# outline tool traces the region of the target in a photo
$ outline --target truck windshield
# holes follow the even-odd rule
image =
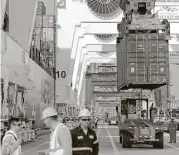
[[[136,106],[136,100],[130,100],[128,107],[128,114],[136,114],[136,109],[137,111]]]

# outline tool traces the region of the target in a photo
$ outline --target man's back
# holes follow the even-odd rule
[[[2,147],[1,152],[2,150],[2,155],[10,155],[8,154],[16,155],[20,155],[21,151],[21,146],[19,145],[19,141],[17,136],[10,130],[6,132],[2,140]]]
[[[51,138],[51,142],[53,138],[57,138],[57,140],[60,146],[64,151],[64,155],[72,155],[72,143],[71,134],[69,130],[64,124],[60,123],[59,125],[60,125],[57,129],[56,133],[58,134],[54,135],[52,131]],[[55,136],[57,137],[52,137]]]

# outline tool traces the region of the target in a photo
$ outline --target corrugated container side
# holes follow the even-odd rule
[[[126,45],[125,46],[124,41],[123,38],[120,42],[120,43],[117,47],[117,69],[118,73],[117,76],[118,74],[117,79],[118,85],[122,85],[126,83],[126,77],[127,79],[126,74],[126,69],[127,71],[126,64],[126,56],[125,52],[126,54],[125,50],[126,51],[125,47]]]
[[[119,56],[120,52],[119,54],[120,43],[119,45],[120,40],[118,36],[117,38],[116,45],[116,49],[117,63],[117,85],[121,85],[120,84],[119,82],[121,77],[120,74],[121,70],[120,65],[120,57],[119,59],[120,55]]]
[[[128,47],[126,51],[127,55],[127,59],[128,58],[126,63],[128,64],[128,70],[127,74],[129,82],[132,83],[136,84],[137,83],[144,83],[146,80],[146,67],[145,69],[146,47],[145,37],[140,35],[136,37],[136,36],[131,35],[126,38],[126,43],[128,46],[126,47]]]
[[[151,35],[147,37],[148,41],[148,50],[149,60],[148,71],[149,69],[148,76],[148,80],[152,83],[153,81],[158,83],[167,82],[169,78],[169,57],[168,42],[164,40],[164,36],[157,36]]]
[[[128,83],[128,79],[127,75],[128,67],[127,68],[128,64],[126,63],[128,60],[126,50],[127,50],[127,46],[128,46],[125,41],[125,38],[122,42],[121,50],[122,54],[122,58],[121,56],[122,62],[122,66],[121,67],[123,68],[122,77],[122,81],[121,82],[125,84]]]
[[[166,41],[163,34],[131,34],[129,35],[124,37],[120,42],[117,49],[118,73],[118,89],[137,88],[154,89],[167,84],[169,77],[169,60],[168,41]]]

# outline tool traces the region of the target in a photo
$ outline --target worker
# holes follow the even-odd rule
[[[79,113],[79,117],[80,125],[72,130],[71,131],[72,139],[73,155],[98,155],[99,149],[97,137],[95,131],[90,128],[91,114],[89,110],[87,109],[82,109]]]
[[[56,155],[72,155],[72,141],[70,132],[68,128],[62,123],[58,121],[58,115],[57,111],[53,108],[51,107],[47,107],[49,108],[45,108],[42,113],[42,119],[46,126],[50,128],[52,130],[51,135],[50,145],[50,149],[45,151],[39,152],[41,154]]]
[[[97,129],[98,123],[98,118],[96,116],[95,121],[95,129]]]
[[[175,144],[176,142],[176,138],[177,126],[176,121],[175,123],[174,118],[171,118],[171,120],[169,124],[168,123],[168,128],[170,136],[170,143],[174,142]]]
[[[150,111],[150,121],[153,122],[154,122],[154,120],[156,112],[156,108],[154,107],[154,103],[152,103],[152,104],[149,111]]]
[[[9,125],[9,129],[5,134],[2,140],[2,145],[1,152],[2,150],[1,154],[4,155],[20,155],[21,153],[21,141],[18,137],[18,133],[19,133],[21,128],[20,127],[21,123],[19,119],[14,117],[13,117],[11,118],[10,118],[8,122],[10,123],[8,123]]]

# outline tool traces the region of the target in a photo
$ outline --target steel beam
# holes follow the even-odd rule
[[[116,44],[86,44],[87,50],[87,51],[91,52],[89,51],[100,51],[98,52],[103,51],[101,52],[115,51],[116,53]]]
[[[136,97],[140,96],[140,92],[121,92],[123,93],[119,92],[93,92],[96,96],[97,97],[125,97],[134,96],[138,96]]]
[[[104,101],[106,100],[97,100],[95,101],[101,103],[99,102],[110,103],[120,102],[122,100],[117,101],[117,100],[106,101],[108,100]]]
[[[117,82],[113,81],[100,81],[102,82],[98,81],[93,81],[93,85],[96,86],[117,86]]]
[[[99,102],[99,107],[111,107],[120,106],[120,102],[111,103],[111,104],[104,102]]]

